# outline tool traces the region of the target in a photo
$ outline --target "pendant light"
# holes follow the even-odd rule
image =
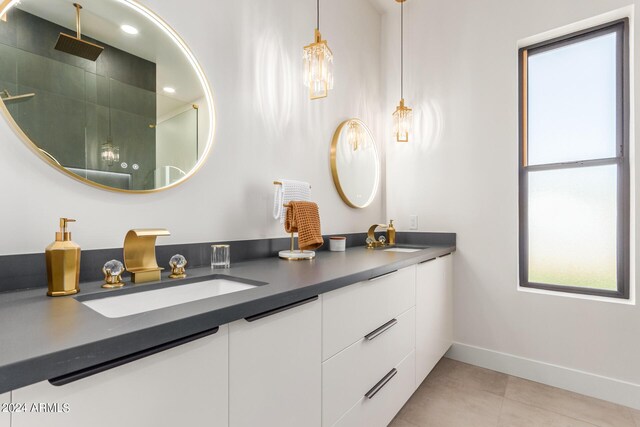
[[[364,130],[357,121],[353,120],[349,122],[347,133],[347,139],[349,144],[353,151],[357,151],[359,149],[363,149],[368,148],[365,146],[366,138],[364,132]]]
[[[309,88],[310,99],[312,100],[326,97],[329,90],[333,89],[333,55],[327,44],[326,40],[322,40],[321,34],[319,30],[320,0],[317,0],[317,22],[315,32],[314,43],[304,47],[304,85]]]
[[[412,130],[413,114],[412,109],[405,106],[403,94],[403,89],[404,67],[403,69],[404,53],[403,45],[404,39],[404,2],[407,0],[394,0],[401,4],[401,84],[401,98],[398,106],[393,114],[394,128],[395,137],[397,142],[408,142]]]

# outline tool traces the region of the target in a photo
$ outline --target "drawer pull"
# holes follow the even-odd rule
[[[372,340],[386,331],[398,323],[397,319],[394,318],[388,322],[373,331],[366,335],[363,337],[369,341],[371,341]]]
[[[452,255],[452,253],[447,253],[447,254],[439,256],[439,258],[447,257],[448,256]]]
[[[318,300],[317,294],[316,296],[309,298],[280,307],[271,310],[247,317],[244,319],[248,322],[252,322],[269,316],[274,315],[279,313],[305,304],[314,301]]]
[[[436,260],[436,257],[433,258],[429,259],[428,259],[419,263],[420,264],[422,264]]]
[[[393,368],[390,372],[383,377],[373,388],[368,391],[365,395],[368,399],[372,399],[393,377],[397,374],[397,369]]]
[[[372,281],[377,280],[382,278],[393,274],[398,272],[398,270],[396,270],[376,276],[369,279],[367,280]]]
[[[49,379],[50,383],[55,386],[62,386],[88,377],[132,362],[179,346],[219,332],[219,326],[211,329],[182,338],[144,350],[106,362],[57,377]]]

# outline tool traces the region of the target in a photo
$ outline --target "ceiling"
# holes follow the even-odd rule
[[[204,93],[196,73],[183,52],[169,35],[162,30],[159,25],[121,1],[115,0],[79,0],[82,7],[82,34],[155,63],[157,74],[157,91],[180,102],[191,103],[203,97]],[[73,5],[76,0],[21,0],[17,7],[22,10],[75,31],[75,9]],[[137,35],[128,35],[119,28],[124,24],[130,25],[140,30]],[[172,95],[165,94],[162,89],[167,86],[175,88],[176,93]]]

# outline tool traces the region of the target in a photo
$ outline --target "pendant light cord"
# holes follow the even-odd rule
[[[108,133],[108,143],[110,139],[111,141],[112,139],[112,118],[111,114],[112,110],[111,91],[111,79],[109,79],[108,82],[108,86],[109,94],[108,98],[109,102],[109,108],[108,121],[109,119],[108,128],[109,126]]]
[[[316,28],[317,28],[319,32],[320,28],[320,0],[317,0],[317,24]]]
[[[404,13],[403,15],[404,2],[401,2],[401,99],[403,99],[403,87],[404,69],[403,65],[404,61],[404,53],[403,49],[404,45]]]

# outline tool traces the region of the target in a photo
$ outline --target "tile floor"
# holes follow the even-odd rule
[[[526,427],[534,426],[553,427],[595,426],[630,427],[640,427],[640,411],[545,385],[448,359],[443,358],[391,423],[391,427]]]

